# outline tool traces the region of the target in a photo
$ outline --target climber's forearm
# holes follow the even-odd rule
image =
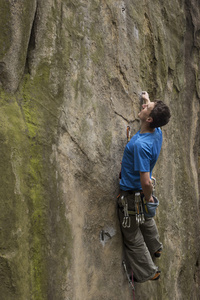
[[[152,195],[153,188],[152,183],[150,177],[150,173],[148,172],[140,172],[140,180],[145,199],[148,202],[154,202]]]

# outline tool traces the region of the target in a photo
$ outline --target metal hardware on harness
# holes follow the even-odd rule
[[[124,216],[122,223],[122,226],[125,228],[130,228],[131,224],[131,218],[129,216],[128,208],[128,204],[127,199],[123,196],[121,196],[121,202],[123,206]]]
[[[145,220],[143,210],[141,199],[140,193],[138,192],[136,192],[135,195],[135,204],[136,218],[136,222],[138,225],[143,224]]]
[[[127,144],[130,140],[130,126],[127,126]]]

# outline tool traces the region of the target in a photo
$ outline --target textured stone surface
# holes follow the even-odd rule
[[[180,1],[95,0],[91,1],[50,0],[20,1],[9,0],[0,2],[0,84],[0,147],[1,151],[0,162],[1,170],[0,193],[1,197],[0,228],[0,292],[2,299],[10,300],[45,299],[67,300],[120,299],[133,299],[122,266],[123,250],[116,209],[116,197],[118,193],[118,175],[124,147],[126,143],[126,126],[130,124],[132,135],[139,129],[139,122],[137,115],[139,111],[138,93],[147,89],[152,99],[161,98],[170,106],[172,113],[171,122],[163,129],[164,144],[154,175],[158,180],[157,194],[161,202],[156,219],[164,246],[163,256],[157,261],[162,273],[161,281],[136,285],[136,299],[162,300],[175,299],[199,299],[199,226],[199,109],[200,89],[199,78],[200,20],[200,4],[196,0]]]

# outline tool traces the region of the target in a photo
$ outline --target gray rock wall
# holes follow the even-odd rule
[[[172,114],[171,122],[163,129],[164,139],[162,151],[154,172],[157,182],[157,194],[160,200],[160,205],[156,220],[164,247],[163,256],[157,261],[163,275],[158,282],[149,282],[136,285],[136,300],[199,299],[199,157],[199,102],[200,96],[199,73],[200,25],[200,4],[196,0],[180,1],[95,0],[91,1],[50,0],[20,1],[9,0],[0,2],[0,84],[0,147],[1,151],[0,162],[1,169],[0,194],[1,203],[0,222],[0,292],[3,300],[50,299],[54,300],[132,299],[132,294],[121,265],[123,253],[121,236],[117,217],[116,200],[118,193],[118,175],[124,148],[126,144],[126,126],[130,124],[132,136],[139,128],[138,114],[140,107],[137,93],[147,89],[151,99],[161,99],[170,106]]]

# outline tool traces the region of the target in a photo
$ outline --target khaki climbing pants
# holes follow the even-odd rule
[[[135,215],[130,216],[131,220],[130,228],[123,228],[122,224],[124,216],[122,203],[121,202],[121,197],[118,198],[119,214],[119,218],[121,230],[123,236],[124,246],[125,253],[129,267],[137,281],[142,283],[152,278],[156,273],[158,269],[153,260],[154,254],[158,249],[162,248],[162,244],[159,240],[159,236],[156,224],[153,218],[145,219],[144,223],[139,225],[136,223],[136,219]],[[128,194],[127,192],[121,191],[120,196],[123,195],[125,196],[128,203],[128,210],[135,210],[134,194]]]

